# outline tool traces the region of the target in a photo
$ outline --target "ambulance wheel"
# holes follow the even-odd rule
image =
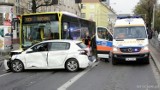
[[[144,64],[150,64],[149,59],[150,58],[144,60]]]

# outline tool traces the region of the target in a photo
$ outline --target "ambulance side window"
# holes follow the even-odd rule
[[[107,40],[112,41],[112,39],[113,39],[111,34],[110,34],[106,28],[101,28],[100,26],[97,30],[97,32],[98,38]]]

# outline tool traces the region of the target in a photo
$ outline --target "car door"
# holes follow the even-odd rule
[[[32,51],[26,52],[25,58],[26,60],[26,64],[27,68],[47,68],[47,61],[48,47],[48,43],[42,43],[37,45],[36,45],[31,48]]]
[[[64,67],[64,64],[63,64],[65,59],[66,59],[67,55],[68,55],[69,51],[70,44],[65,42],[54,42],[50,43],[49,47],[50,45],[48,56],[48,65],[49,67],[58,68],[62,66],[62,64]]]

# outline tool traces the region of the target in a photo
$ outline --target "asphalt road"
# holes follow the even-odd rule
[[[103,61],[93,64],[96,66],[90,67],[84,70],[80,70],[77,72],[68,72],[65,70],[28,70],[24,72],[18,73],[7,72],[3,70],[3,66],[1,67],[0,84],[0,90],[160,90],[158,84],[159,76],[160,76],[155,67],[152,61],[151,60],[151,64],[147,65],[134,63],[135,64],[129,63],[121,64],[114,66],[110,63],[107,63]]]
[[[118,65],[112,66],[111,62],[107,63],[103,61],[99,61],[99,62],[93,64],[93,66],[83,70],[79,70],[78,72],[69,72],[65,70],[29,70],[19,73],[5,72],[3,65],[1,60],[0,63],[0,90],[160,90],[160,74],[157,69],[152,59],[150,59],[150,63],[149,65],[133,63],[122,63]],[[158,45],[155,39],[151,41],[152,45],[155,45],[154,48],[158,49]]]

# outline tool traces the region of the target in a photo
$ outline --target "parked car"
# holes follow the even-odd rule
[[[6,61],[4,63],[7,68],[12,70],[14,72],[20,72],[26,69],[66,69],[71,72],[76,71],[80,68],[86,68],[88,67],[90,62],[89,60],[89,56],[90,52],[86,45],[82,42],[81,41],[69,40],[49,40],[47,41],[43,41],[32,46],[19,54],[16,54],[12,56],[10,60]]]

